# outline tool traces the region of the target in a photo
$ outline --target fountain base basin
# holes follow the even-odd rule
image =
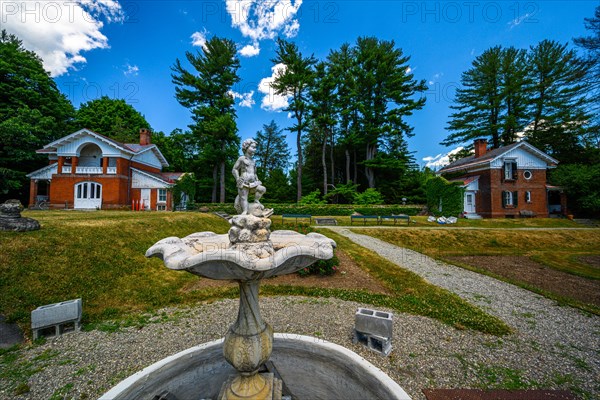
[[[383,372],[355,353],[341,346],[313,337],[298,335],[274,334],[273,349],[270,360],[275,366],[289,392],[298,400],[335,399],[356,399],[409,400],[410,398],[403,389]],[[222,386],[237,371],[223,358],[223,339],[215,341],[191,348],[162,360],[127,378],[102,396],[101,400],[151,399],[166,390],[179,400],[217,399]]]

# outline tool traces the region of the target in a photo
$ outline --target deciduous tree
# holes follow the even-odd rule
[[[139,130],[142,128],[151,128],[150,125],[143,115],[123,99],[112,99],[104,95],[103,97],[83,103],[77,111],[75,118],[75,125],[77,129],[86,128],[106,136],[123,143],[137,143],[139,140]]]
[[[58,89],[55,82],[43,67],[42,60],[33,52],[26,50],[18,37],[3,30],[0,33],[0,202],[9,198],[17,198],[25,203],[28,197],[28,188],[26,174],[40,168],[47,163],[47,157],[37,155],[35,151],[44,145],[71,132],[74,109],[70,102]]]

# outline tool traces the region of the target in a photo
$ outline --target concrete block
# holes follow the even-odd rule
[[[31,323],[34,339],[39,338],[41,330],[47,330],[53,328],[56,336],[63,333],[66,324],[73,324],[75,330],[79,330],[80,326],[82,311],[82,304],[81,299],[76,299],[43,306],[41,306],[31,312]]]
[[[362,344],[371,350],[380,354],[384,356],[388,356],[391,352],[392,348],[391,342],[391,338],[386,338],[374,335],[365,334],[358,331],[354,330],[353,338],[353,342]]]
[[[362,333],[391,339],[393,335],[393,314],[386,312],[363,308],[358,308],[358,309],[355,315],[355,330]]]

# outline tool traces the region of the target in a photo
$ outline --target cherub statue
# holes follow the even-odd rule
[[[239,157],[234,166],[232,172],[237,184],[238,192],[234,205],[237,212],[242,215],[248,214],[249,210],[249,205],[248,198],[250,194],[254,194],[254,203],[262,207],[259,201],[262,196],[266,191],[266,189],[256,175],[256,171],[255,162],[252,158],[256,150],[257,143],[254,139],[248,138],[242,144],[243,156]]]

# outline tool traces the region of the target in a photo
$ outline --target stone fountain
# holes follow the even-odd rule
[[[318,233],[301,234],[286,230],[270,232],[272,210],[266,208],[258,201],[266,190],[256,176],[253,155],[257,144],[250,138],[243,143],[244,154],[234,165],[233,174],[237,181],[238,193],[235,203],[237,214],[230,219],[231,227],[228,234],[216,234],[212,232],[195,233],[183,238],[171,237],[161,240],[148,249],[146,257],[159,257],[169,269],[186,271],[209,279],[238,281],[240,291],[238,318],[231,326],[223,339],[193,348],[161,361],[130,377],[105,394],[101,399],[170,399],[185,400],[212,399],[217,400],[252,399],[279,400],[283,399],[356,398],[410,399],[405,392],[382,372],[366,361],[343,347],[317,339],[294,335],[274,335],[272,327],[262,319],[259,306],[259,287],[262,279],[296,272],[320,260],[331,259],[336,245],[334,241]],[[261,371],[265,364],[272,365],[272,370]],[[254,193],[254,202],[249,204],[248,197]],[[269,361],[275,348],[274,362]]]

